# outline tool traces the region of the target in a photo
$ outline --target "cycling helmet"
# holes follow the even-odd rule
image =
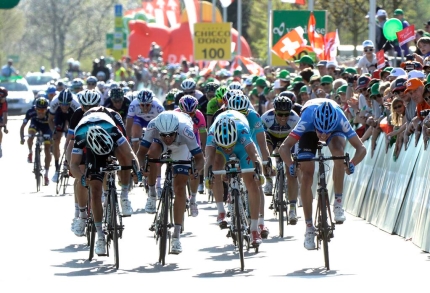
[[[180,108],[182,112],[189,113],[194,113],[196,110],[198,105],[198,101],[194,96],[188,95],[184,95],[179,101],[179,108]]]
[[[292,102],[290,98],[286,96],[280,96],[280,95],[274,98],[273,105],[275,111],[285,111],[290,112],[292,108]]]
[[[82,79],[78,78],[74,78],[76,79],[73,79],[71,86],[71,87],[73,90],[76,89],[83,88],[83,84]]]
[[[179,90],[175,88],[175,89],[170,90],[166,95],[165,100],[167,105],[170,105],[174,103],[175,102],[175,98],[176,94],[180,91]]]
[[[220,88],[220,84],[215,82],[207,82],[204,88],[205,93],[211,92],[215,92]]]
[[[101,100],[100,94],[98,92],[91,90],[85,90],[78,93],[78,95],[79,101],[82,106],[97,106],[100,104]]]
[[[152,103],[154,96],[153,92],[151,90],[145,89],[143,90],[141,90],[137,96],[137,100],[138,99],[140,103],[144,104],[148,104]]]
[[[68,89],[64,89],[66,90],[61,91],[58,96],[58,100],[60,104],[70,104],[73,98],[71,91]]]
[[[324,133],[329,133],[333,131],[336,127],[338,123],[338,118],[336,109],[333,105],[333,104],[328,101],[325,101],[315,109],[314,120],[314,125],[317,131]]]
[[[289,98],[292,102],[296,101],[296,97],[294,93],[295,92],[289,91],[284,91],[280,93],[279,96],[281,97],[285,97]]]
[[[181,83],[181,87],[184,91],[195,90],[196,87],[196,83],[193,79],[189,78],[187,79],[186,79]]]
[[[128,92],[130,92],[131,91],[129,87],[127,86],[123,87],[122,89],[124,93],[125,96]]]
[[[97,83],[97,87],[100,91],[101,90],[105,87],[105,82],[103,81],[98,81]]]
[[[55,94],[56,92],[56,87],[53,85],[52,85],[48,87],[46,91],[47,94]]]
[[[128,80],[127,85],[130,89],[131,90],[133,90],[135,86],[135,82],[133,81],[129,81]]]
[[[119,84],[120,87],[122,88],[127,86],[127,82],[125,81],[121,81]]]
[[[231,82],[228,86],[228,89],[231,90],[241,90],[242,88],[241,84],[239,82],[235,81]]]
[[[0,87],[0,97],[6,97],[8,96],[8,92],[6,88],[4,87]]]
[[[37,98],[35,102],[35,105],[37,109],[47,109],[49,104],[49,103],[48,99],[47,99],[43,97],[39,98]]]
[[[229,100],[236,95],[239,95],[244,93],[240,90],[229,90],[224,94],[223,99],[224,104],[226,104],[227,105]]]
[[[109,91],[109,98],[114,101],[120,101],[124,100],[124,93],[123,89],[119,88],[116,88]]]
[[[108,84],[108,88],[111,90],[112,89],[120,87],[119,86],[119,84],[115,82],[111,82],[113,83]]]
[[[165,111],[161,113],[155,118],[155,127],[159,132],[160,133],[167,134],[178,131],[179,125],[179,120],[177,114],[173,111]]]
[[[89,84],[96,85],[96,84],[98,81],[96,77],[94,76],[89,76],[86,81],[87,85]]]
[[[108,134],[106,130],[101,127],[97,125],[96,125],[89,127],[86,136],[88,146],[92,151],[94,154],[99,155],[107,155],[112,152],[113,146],[113,141],[112,137]]]
[[[228,89],[226,86],[219,86],[215,92],[215,96],[218,101],[221,101],[226,93],[227,93]]]
[[[222,118],[216,122],[214,129],[214,139],[217,144],[218,145],[225,148],[231,147],[233,145],[237,142],[237,137],[238,137],[236,124],[233,120],[228,117],[224,117]]]
[[[227,108],[230,110],[235,110],[244,114],[247,114],[249,106],[249,99],[244,95],[239,93],[235,95],[228,100]]]
[[[44,91],[39,91],[36,96],[36,98],[41,98],[39,97],[47,98],[46,92]]]

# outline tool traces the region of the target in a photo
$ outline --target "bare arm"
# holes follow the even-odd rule
[[[130,140],[131,138],[131,130],[133,123],[133,118],[127,118],[126,121],[126,132],[129,137]]]
[[[48,119],[48,123],[50,128],[53,133],[55,129],[54,119],[55,117],[55,115],[54,115],[50,113],[49,112]]]
[[[287,168],[293,164],[292,156],[291,152],[291,148],[296,144],[297,140],[291,136],[289,135],[284,141],[280,147],[279,149],[279,153]]]
[[[267,145],[266,139],[265,132],[261,132],[257,134],[257,142],[261,152],[263,161],[268,161],[269,159],[269,151]]]
[[[349,139],[350,144],[356,149],[354,156],[351,160],[351,161],[354,165],[358,165],[363,159],[365,156],[367,152],[367,151],[362,142],[358,137],[359,136],[355,136]]]
[[[204,176],[205,178],[208,177],[208,169],[213,163],[216,151],[216,148],[211,146],[206,146],[205,151],[206,159],[206,163],[204,169]]]
[[[83,175],[84,175],[80,169],[79,166],[80,163],[82,158],[82,154],[71,153],[70,168],[70,170],[73,176],[79,180],[82,176]]]

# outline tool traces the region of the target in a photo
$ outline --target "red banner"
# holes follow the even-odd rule
[[[415,30],[414,25],[411,25],[396,33],[398,38],[399,46],[401,46],[415,39]]]
[[[385,61],[384,50],[381,50],[376,53],[377,65],[377,69],[381,69],[385,67]]]

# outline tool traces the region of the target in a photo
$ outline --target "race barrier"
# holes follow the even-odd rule
[[[411,135],[409,145],[407,150],[402,149],[396,161],[393,156],[394,145],[386,153],[385,137],[381,134],[377,141],[373,156],[371,156],[370,145],[370,140],[364,142],[368,152],[363,161],[356,167],[353,175],[345,176],[344,185],[344,208],[348,212],[363,219],[382,230],[391,234],[396,234],[411,241],[425,252],[430,252],[430,186],[428,182],[430,170],[429,157],[429,150],[424,150],[424,144],[421,138],[416,146],[414,145],[415,137]],[[327,181],[331,204],[334,200],[332,173],[333,163],[329,162],[327,166]],[[348,143],[344,151],[349,153],[352,159],[355,152],[354,148]],[[325,147],[324,154],[330,155],[329,149]]]

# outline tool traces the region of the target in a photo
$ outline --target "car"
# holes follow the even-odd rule
[[[27,73],[25,77],[30,87],[30,88],[33,92],[34,96],[36,96],[39,91],[46,91],[49,85],[48,83],[52,81],[52,80],[56,81],[60,79],[60,75],[55,71],[52,71],[43,73],[39,72]]]
[[[33,92],[30,89],[26,79],[20,76],[14,76],[10,78],[4,78],[0,77],[0,87],[5,87],[8,91],[8,95],[6,100],[8,104],[8,115],[20,115],[24,114],[33,106],[34,96]]]

